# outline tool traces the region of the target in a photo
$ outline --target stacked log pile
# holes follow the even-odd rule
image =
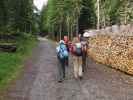
[[[103,64],[105,64],[117,69],[118,69],[127,73],[133,75],[133,36],[120,36],[102,35],[98,35],[93,37],[88,40],[89,44],[88,55],[92,57],[95,60]]]
[[[17,48],[16,40],[17,38],[17,34],[8,35],[6,34],[0,34],[0,52],[16,52]]]

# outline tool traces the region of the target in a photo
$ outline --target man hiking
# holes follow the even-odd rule
[[[87,41],[85,37],[85,35],[84,37],[82,33],[82,36],[80,33],[79,37],[80,43],[81,41],[82,51],[82,62],[83,72],[84,72],[87,66],[86,64],[87,60],[86,62],[87,58],[87,49],[88,45],[87,47]]]
[[[58,82],[62,82],[65,78],[65,68],[68,62],[68,56],[69,56],[67,48],[63,40],[60,40],[59,44],[56,48],[57,56],[59,63],[58,67],[59,73],[59,78]]]

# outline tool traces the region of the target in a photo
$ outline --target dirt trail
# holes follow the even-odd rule
[[[72,62],[69,63],[71,63],[67,70],[66,80],[62,83],[58,83],[57,80],[57,63],[55,49],[54,45],[50,41],[43,39],[44,40],[40,40],[40,42],[36,50],[34,51],[32,59],[29,59],[26,64],[26,69],[25,67],[24,75],[12,85],[8,92],[5,96],[6,99],[3,98],[3,100],[133,100],[133,77],[124,74],[115,70],[102,65],[96,63],[89,59],[88,60],[88,67],[86,71],[85,72],[84,77],[82,81],[73,79],[73,75]]]

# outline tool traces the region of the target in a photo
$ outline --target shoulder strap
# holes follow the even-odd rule
[[[64,50],[60,45],[60,49],[59,51],[60,53],[62,49],[63,52]]]

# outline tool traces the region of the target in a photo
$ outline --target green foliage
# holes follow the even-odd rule
[[[100,22],[101,26],[106,26],[114,24],[123,24],[132,23],[133,21],[133,11],[132,13],[133,7],[133,1],[131,0],[100,0]],[[91,0],[93,1],[93,5],[95,5],[95,12],[97,16],[97,0]]]
[[[62,33],[66,33],[66,32],[70,33],[70,32],[72,33],[76,31],[76,25],[78,25],[77,20],[78,19],[79,19],[81,8],[82,10],[82,0],[48,0],[48,3],[47,8],[45,5],[44,8],[41,13],[43,20],[42,24],[45,30],[47,30],[49,32],[55,33],[54,32],[60,33],[60,38],[62,37]],[[59,37],[59,34],[58,35]]]
[[[13,79],[17,77],[18,73],[20,73],[21,69],[22,71],[24,59],[30,54],[31,54],[31,52],[32,48],[36,45],[37,41],[35,37],[31,35],[24,34],[24,35],[19,36],[17,40],[17,45],[18,49],[16,53],[6,53],[0,52],[0,88],[5,88],[5,85],[6,87],[8,83]]]
[[[95,8],[93,4],[92,0],[83,0],[82,4],[83,6],[83,7],[81,11],[79,22],[79,26],[81,34],[85,29],[91,28],[95,28],[96,26],[96,16],[94,8]]]
[[[57,33],[57,35],[61,37],[62,35],[62,33],[66,33],[67,32],[69,37],[73,37],[74,34],[72,33],[78,33],[80,29],[80,32],[84,32],[82,31],[89,28],[96,28],[97,24],[98,16],[98,0],[48,0],[48,5],[44,7],[41,13],[42,18],[41,21],[42,22],[41,27],[44,30],[51,33]],[[133,4],[132,0],[99,0],[100,10],[100,27],[105,27],[109,25],[118,24],[123,24],[132,23],[133,21]]]
[[[34,15],[33,11],[34,7],[33,4],[33,0],[0,0],[0,34],[1,36],[5,35],[5,36],[13,34],[18,34],[16,40],[0,40],[0,43],[3,44],[9,44],[7,45],[13,44],[17,45],[17,52],[13,53],[8,53],[0,52],[0,88],[2,88],[7,84],[14,78],[15,78],[22,68],[23,62],[26,56],[30,54],[31,53],[31,49],[35,46],[36,42],[36,41],[35,37],[30,33],[34,32],[35,28]]]
[[[0,7],[0,33],[3,34],[11,34],[17,31],[22,32],[32,32],[33,27],[34,29],[33,20],[34,22],[33,17],[33,1],[31,0],[1,0],[0,3],[1,6]]]
[[[120,16],[120,20],[121,24],[125,24],[129,23],[132,24],[133,22],[133,1],[131,0],[122,0],[122,2],[120,8],[119,7],[118,12]]]

